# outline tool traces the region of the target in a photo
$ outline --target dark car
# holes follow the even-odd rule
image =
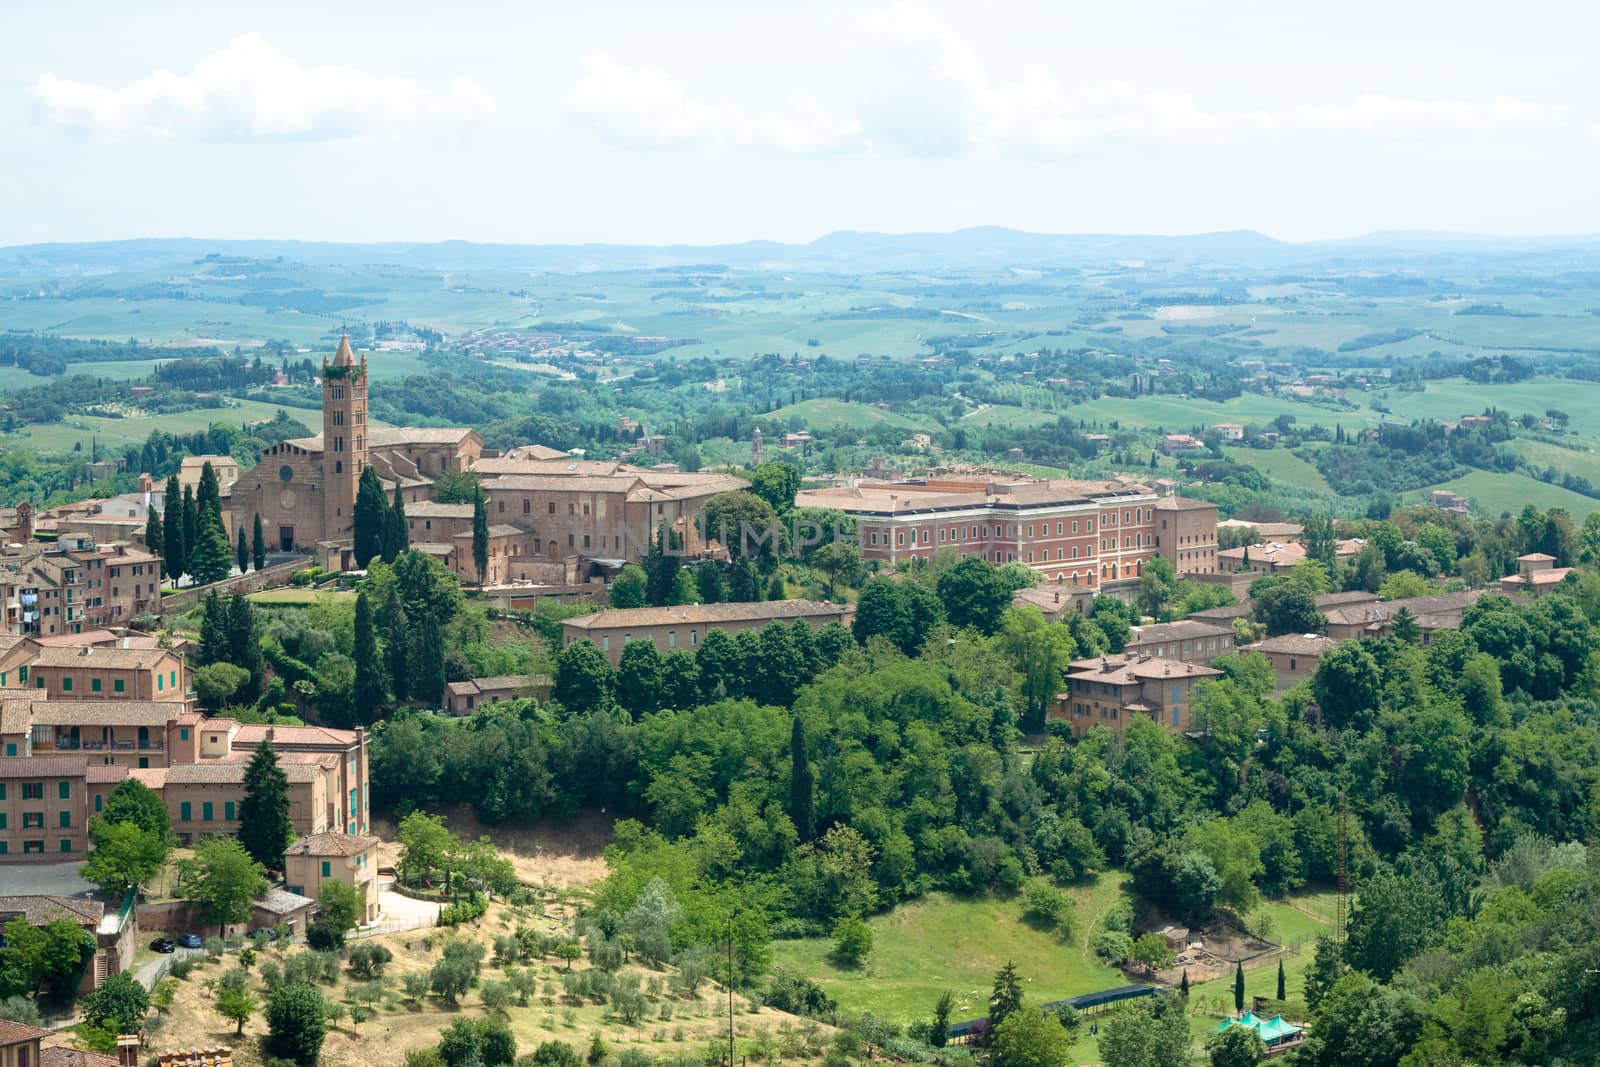
[[[158,937],[151,941],[149,948],[158,953],[169,954],[175,951],[176,945],[172,938],[165,937]]]
[[[189,949],[197,949],[203,947],[203,941],[199,936],[193,933],[183,933],[178,936],[177,941],[180,946]]]

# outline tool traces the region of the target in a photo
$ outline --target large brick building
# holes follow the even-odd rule
[[[1174,659],[1117,655],[1073,662],[1067,677],[1068,691],[1060,696],[1049,718],[1070,723],[1074,733],[1080,737],[1098,724],[1120,735],[1134,716],[1144,716],[1176,732],[1190,728],[1194,686],[1201,680],[1221,676],[1220,670]]]
[[[1045,580],[1111,592],[1129,589],[1142,574],[1144,566],[1159,554],[1172,559],[1181,573],[1198,573],[1214,567],[1216,506],[1159,496],[1154,488],[1125,478],[1105,482],[994,477],[988,480],[928,479],[806,491],[797,495],[796,506],[839,510],[857,518],[862,558],[896,562],[950,549],[964,556],[978,556],[997,564],[1021,562],[1043,573]]]
[[[398,484],[406,501],[431,500],[433,480],[444,471],[464,471],[482,453],[483,441],[475,431],[465,429],[372,427],[368,421],[368,377],[365,355],[357,362],[346,338],[342,338],[333,360],[323,362],[323,433],[312,437],[286,440],[265,450],[255,468],[241,475],[226,494],[234,526],[249,526],[259,513],[268,542],[280,550],[305,549],[318,542],[346,540],[353,535],[355,498],[360,477],[368,464],[376,468],[389,493]]]
[[[632,641],[652,641],[662,656],[678,648],[693,654],[707,633],[715,629],[730,634],[764,627],[772,622],[804,621],[815,629],[836,621],[849,626],[854,614],[854,605],[797,599],[748,603],[727,603],[607,610],[562,621],[562,647],[587,639],[600,647],[614,665],[619,662],[623,651]]]

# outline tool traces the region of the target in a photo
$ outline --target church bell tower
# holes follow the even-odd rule
[[[331,364],[325,357],[323,368],[323,422],[324,538],[341,539],[353,536],[354,507],[358,484],[367,459],[367,366],[365,354],[357,364],[347,336],[342,336]]]

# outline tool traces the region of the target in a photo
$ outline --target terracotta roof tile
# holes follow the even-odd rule
[[[855,608],[848,604],[819,603],[803,599],[746,603],[727,603],[603,610],[592,614],[563,620],[563,626],[586,631],[672,624],[713,624],[736,621],[785,620],[828,615],[851,614]]]

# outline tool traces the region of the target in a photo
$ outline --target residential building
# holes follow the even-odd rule
[[[1059,621],[1066,612],[1088,614],[1092,609],[1094,594],[1087,588],[1057,581],[1039,586],[1031,586],[1016,590],[1013,594],[1012,602],[1014,606],[1030,605],[1039,608],[1048,621]]]
[[[1212,430],[1224,441],[1234,442],[1243,440],[1245,431],[1243,425],[1230,423],[1221,423],[1212,425]]]
[[[1303,537],[1304,529],[1303,524],[1288,522],[1260,522],[1236,519],[1222,520],[1217,524],[1219,531],[1227,529],[1239,530],[1252,535],[1257,543],[1266,542],[1291,543],[1297,542]]]
[[[1231,549],[1222,549],[1217,552],[1219,570],[1225,573],[1242,571],[1266,575],[1282,573],[1292,569],[1295,565],[1307,558],[1308,553],[1303,543],[1274,541]],[[1335,559],[1354,558],[1364,542],[1352,539],[1335,542]]]
[[[1423,645],[1430,643],[1436,631],[1459,629],[1465,613],[1485,594],[1485,590],[1467,590],[1459,592],[1388,601],[1366,601],[1340,607],[1321,608],[1327,621],[1326,636],[1337,639],[1385,636],[1392,631],[1394,617],[1402,608],[1409,612],[1419,629]]]
[[[1315,634],[1283,635],[1267,638],[1254,644],[1245,646],[1241,651],[1261,653],[1271,663],[1275,678],[1275,693],[1279,695],[1301,681],[1310,679],[1314,675],[1321,656],[1340,643],[1337,639]]]
[[[0,1067],[39,1067],[41,1054],[41,1041],[45,1038],[52,1036],[52,1031],[6,1020],[0,1020]]]
[[[1464,515],[1470,513],[1470,504],[1467,498],[1456,492],[1445,490],[1433,490],[1429,496],[1429,503],[1434,507],[1447,512]]]
[[[0,896],[0,926],[21,917],[31,925],[42,926],[53,921],[66,920],[77,924],[94,935],[96,947],[77,989],[80,994],[91,991],[111,976],[128,968],[134,963],[137,932],[134,911],[134,896],[131,892],[123,897],[120,906],[108,909],[102,900],[52,895],[22,895]]]
[[[1067,692],[1060,695],[1049,718],[1070,723],[1075,735],[1081,736],[1097,725],[1121,734],[1132,716],[1144,716],[1175,731],[1189,728],[1194,686],[1200,680],[1221,676],[1219,670],[1179,660],[1142,656],[1119,655],[1081,660],[1071,664],[1067,677]]]
[[[238,462],[230,456],[218,455],[187,455],[181,460],[177,475],[180,488],[198,489],[205,465],[210,464],[217,479],[220,489],[225,491],[229,489],[240,479],[240,468]]]
[[[154,645],[154,639],[131,638],[113,645],[63,645],[43,640],[25,642],[20,656],[16,650],[0,659],[0,691],[52,701],[139,701],[183,704],[189,697],[186,667],[176,652]],[[15,659],[16,671],[5,669]]]
[[[369,834],[321,833],[298,838],[284,853],[284,879],[287,892],[319,900],[324,883],[337,880],[355,889],[363,910],[358,922],[363,925],[376,921],[379,913],[378,881],[378,838]]]
[[[1192,451],[1204,450],[1205,445],[1202,440],[1190,434],[1168,434],[1163,437],[1161,448],[1163,453],[1170,456]]]
[[[1213,574],[1217,572],[1217,551],[1218,506],[1212,502],[1173,495],[1162,497],[1155,502],[1156,522],[1155,540],[1159,555],[1171,562],[1179,577],[1200,574]]]
[[[1530,553],[1517,557],[1518,573],[1501,578],[1499,583],[1501,592],[1509,596],[1524,595],[1540,598],[1555,590],[1573,570],[1569,567],[1556,567],[1557,557],[1542,553]]]
[[[551,688],[551,678],[543,675],[511,675],[477,678],[447,684],[447,706],[450,713],[458,716],[467,715],[488,704],[504,701],[532,697],[542,700],[547,699]]]
[[[1132,627],[1123,651],[1125,655],[1177,660],[1188,663],[1207,664],[1221,656],[1232,654],[1235,649],[1235,635],[1230,625],[1194,620],[1181,620],[1175,622]]]
[[[693,654],[706,634],[715,629],[731,635],[745,630],[760,629],[772,622],[806,621],[814,630],[834,621],[849,626],[854,614],[854,605],[797,599],[748,603],[727,603],[607,610],[562,621],[562,647],[587,639],[595,643],[614,665],[619,663],[624,647],[636,640],[651,640],[662,655],[681,648]]]

